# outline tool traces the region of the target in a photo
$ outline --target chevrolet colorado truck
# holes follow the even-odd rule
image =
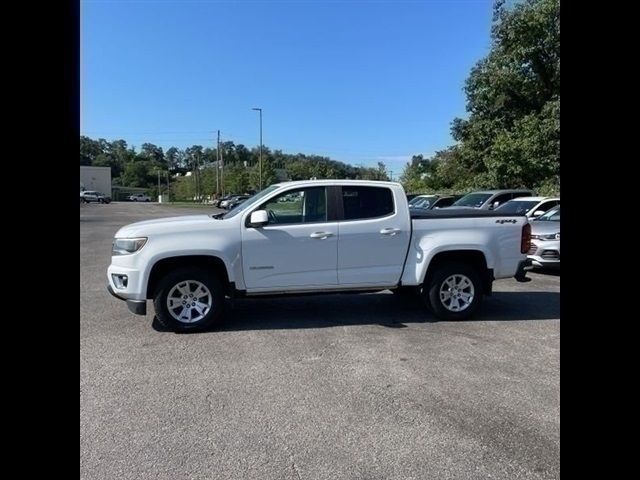
[[[227,298],[320,293],[392,291],[396,293],[421,295],[435,316],[447,320],[466,319],[476,311],[484,295],[491,295],[493,279],[514,277],[520,281],[528,281],[524,270],[530,245],[530,225],[526,216],[479,210],[449,209],[410,212],[405,192],[399,183],[355,180],[311,180],[280,183],[268,187],[228,212],[157,219],[130,224],[118,230],[113,241],[112,260],[107,272],[109,293],[126,302],[131,312],[145,316],[147,300],[152,300],[158,321],[173,331],[187,331],[211,328],[223,320]]]

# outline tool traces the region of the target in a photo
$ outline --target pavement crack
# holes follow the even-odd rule
[[[291,466],[296,475],[298,479],[299,480],[301,480],[301,476],[297,466],[295,462],[295,461],[292,460]]]

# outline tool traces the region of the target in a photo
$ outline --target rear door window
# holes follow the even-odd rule
[[[394,205],[392,191],[388,188],[382,187],[360,186],[342,186],[342,197],[344,213],[344,220],[356,220],[383,217],[394,213]]]

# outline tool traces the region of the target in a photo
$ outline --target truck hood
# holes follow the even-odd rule
[[[560,222],[554,221],[530,221],[531,229],[531,233],[537,235],[543,235],[556,233],[560,232]]]
[[[220,222],[224,221],[214,219],[208,215],[201,214],[199,215],[190,215],[162,218],[138,222],[127,225],[118,230],[115,236],[117,238],[128,238],[160,233],[172,232],[191,229],[196,230],[205,227],[213,227],[216,222]]]

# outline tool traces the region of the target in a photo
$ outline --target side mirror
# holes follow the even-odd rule
[[[496,201],[494,203],[489,206],[489,210],[493,210],[497,208],[500,204],[500,202]]]
[[[533,213],[534,218],[535,217],[539,217],[545,213],[546,213],[546,212],[542,210],[538,210]]]
[[[250,227],[258,228],[268,224],[268,215],[266,210],[258,210],[251,213],[249,224]]]

